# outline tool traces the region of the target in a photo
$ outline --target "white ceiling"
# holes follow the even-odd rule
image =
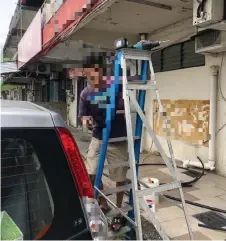
[[[85,25],[80,24],[68,38],[68,41],[59,44],[50,51],[45,56],[41,61],[52,63],[56,62],[61,63],[76,63],[82,60],[83,56],[90,55],[91,52],[98,52],[105,48],[112,50],[114,49],[114,41],[119,38],[126,37],[130,43],[136,43],[139,39],[139,33],[146,33],[150,34],[155,32],[160,29],[173,25],[178,22],[182,21],[186,21],[191,18],[193,13],[192,8],[192,0],[115,0],[109,0],[108,2],[114,2],[113,4],[107,7],[91,12],[90,16],[84,21]],[[140,4],[141,2],[163,4],[168,5],[163,8],[151,6],[144,4]],[[96,46],[95,48],[84,48],[83,43],[87,43],[85,44]],[[181,27],[176,30],[182,32]],[[140,3],[133,2],[135,1]]]
[[[58,44],[57,47],[56,47],[51,50],[43,57],[42,56],[42,61],[46,63],[63,63],[67,64],[72,63],[70,64],[76,63],[76,64],[83,60],[84,56],[88,56],[92,54],[90,53],[97,52],[101,52],[102,50],[98,48],[94,48],[90,46],[84,46],[82,42],[70,41],[66,41],[66,42]]]
[[[149,33],[170,24],[180,20],[185,19],[192,16],[192,7],[190,3],[185,3],[179,0],[158,1],[150,1],[152,2],[164,3],[173,8],[172,10],[164,9],[159,8],[138,3],[131,2],[126,0],[120,0],[107,9],[108,10],[91,21],[88,25],[88,27],[93,29],[113,31],[135,34],[142,32],[146,32]],[[146,2],[151,2],[147,0],[146,0]]]
[[[86,25],[79,29],[74,31],[70,38],[73,40],[80,40],[112,49],[114,45],[114,41],[118,38],[125,37],[133,42],[139,41],[139,33],[146,33],[150,34],[158,30],[184,20],[186,21],[191,18],[193,13],[192,8],[192,0],[118,0],[109,7],[96,14],[90,16],[90,20],[87,19]],[[166,4],[171,10],[163,8],[151,6],[145,4],[140,4],[144,2],[148,3]]]

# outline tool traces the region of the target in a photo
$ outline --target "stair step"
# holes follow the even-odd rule
[[[117,109],[116,114],[125,114],[125,110],[118,110]],[[137,113],[137,111],[135,110],[131,110],[130,113]]]
[[[107,211],[106,217],[110,217],[108,218],[113,217],[121,214],[120,213],[117,209],[116,209],[115,208],[111,210],[108,212]],[[133,207],[125,203],[124,203],[121,209],[122,212],[126,213],[132,210],[133,208]]]
[[[159,186],[151,188],[147,188],[142,190],[137,191],[136,193],[139,198],[142,197],[149,195],[153,193],[158,193],[168,191],[174,189],[180,188],[181,187],[181,183],[178,181],[176,181],[171,183],[165,184],[163,184]]]
[[[103,190],[102,191],[103,194],[106,195],[112,194],[114,193],[123,192],[127,190],[130,190],[132,186],[131,184],[126,184],[128,185],[124,185],[119,187],[111,188],[107,188]]]
[[[110,143],[121,142],[126,141],[129,139],[126,137],[121,137],[117,138],[110,138],[108,142]],[[134,140],[137,140],[141,138],[137,136],[136,136],[135,135]]]
[[[128,49],[124,48],[126,49],[122,49],[122,53],[124,58],[127,59],[144,60],[152,61],[151,60],[151,51],[145,50],[132,49]]]
[[[122,162],[120,163],[112,164],[108,164],[103,167],[106,169],[111,169],[121,167],[129,167],[129,162]]]
[[[133,83],[128,83],[127,85],[127,89],[132,90],[157,90],[157,86],[156,84],[152,84],[136,83],[137,84]]]
[[[124,226],[126,227],[122,227],[118,232],[113,231],[109,231],[108,234],[108,239],[122,235],[130,231],[132,229],[128,226]]]

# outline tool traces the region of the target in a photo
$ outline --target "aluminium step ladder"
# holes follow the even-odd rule
[[[156,220],[155,215],[151,210],[145,200],[144,197],[154,193],[161,193],[173,189],[179,189],[182,202],[182,207],[187,225],[190,238],[192,240],[193,236],[188,216],[181,185],[178,175],[176,164],[171,143],[167,138],[167,142],[171,158],[166,155],[151,126],[146,118],[144,113],[145,95],[147,90],[151,90],[156,92],[157,99],[159,106],[159,113],[163,113],[163,109],[156,84],[154,71],[151,59],[151,50],[143,50],[143,43],[139,43],[132,48],[123,48],[117,51],[114,70],[115,74],[114,84],[111,84],[109,90],[111,98],[110,102],[107,106],[106,111],[106,128],[103,129],[103,138],[97,170],[95,185],[95,196],[102,195],[114,209],[124,217],[125,217],[130,225],[124,227],[118,232],[109,232],[109,238],[127,233],[127,239],[131,238],[132,233],[131,229],[135,230],[137,240],[143,240],[141,222],[141,218],[140,207],[144,210],[148,216],[151,222],[154,226],[163,240],[169,240],[168,236],[162,228],[160,223]],[[172,183],[164,184],[154,188],[149,188],[142,190],[138,190],[138,172],[140,149],[143,124],[151,137],[157,149],[161,155],[170,173],[174,180]],[[119,77],[123,75],[123,95],[125,111],[119,111],[119,114],[125,113],[127,130],[127,135],[129,158],[129,162],[120,164],[110,165],[104,165],[108,143],[113,141],[109,139],[111,127],[111,120],[115,119],[116,110],[115,112],[116,104],[115,106],[116,97],[119,91]],[[100,190],[100,186],[104,168],[112,168],[127,165],[129,166],[131,171],[131,184],[127,184],[123,186],[114,188],[109,188],[104,190]],[[140,80],[136,82],[129,82],[127,76],[127,60],[136,60],[141,61],[141,71]],[[123,191],[130,191],[129,204],[119,209],[107,196],[107,195]],[[131,102],[137,113],[135,136],[133,134],[130,104]],[[149,82],[147,79],[148,67],[149,65],[151,79]],[[139,92],[138,101],[134,93],[134,89]],[[167,132],[167,122],[165,122],[165,128]],[[155,47],[155,43],[151,45]]]

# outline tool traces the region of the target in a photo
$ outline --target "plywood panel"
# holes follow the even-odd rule
[[[159,116],[158,104],[156,100],[154,100],[154,112],[153,116],[154,130],[157,135],[166,137],[167,135],[173,140],[180,140],[185,142],[189,144],[202,145],[208,146],[209,121],[209,100],[162,100],[163,110],[164,108],[164,114]],[[168,135],[167,133],[163,119],[163,115],[165,116],[167,117],[167,123]]]

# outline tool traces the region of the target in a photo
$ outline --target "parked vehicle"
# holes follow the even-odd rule
[[[42,240],[90,240],[94,239],[98,240],[107,238],[107,223],[105,218],[100,209],[98,204],[93,195],[93,190],[81,156],[75,141],[59,114],[55,113],[33,103],[20,101],[1,100],[1,214],[2,212],[1,223],[2,239],[17,239],[21,238],[25,240],[41,239]]]

